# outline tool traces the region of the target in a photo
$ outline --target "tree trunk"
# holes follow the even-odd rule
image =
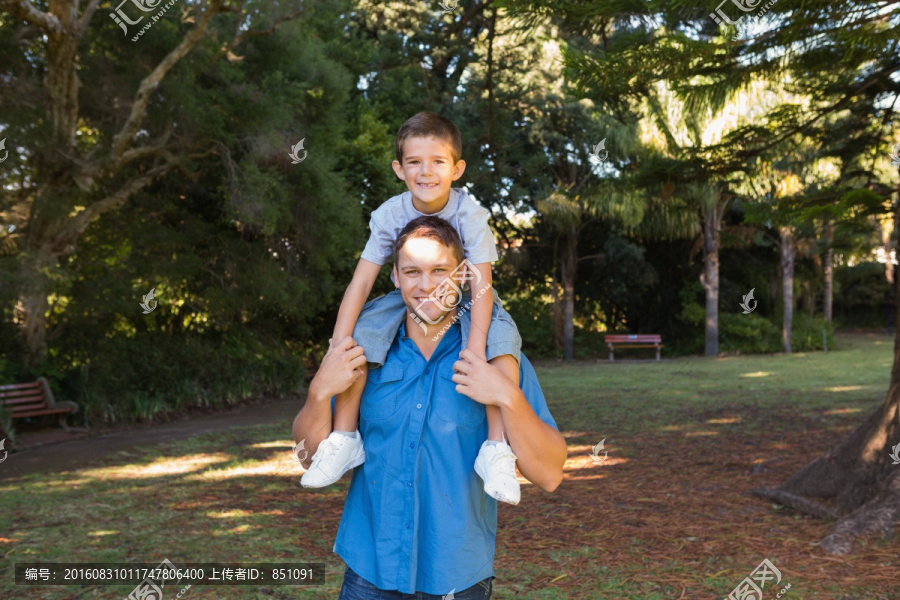
[[[878,219],[876,217],[877,229],[882,242],[882,248],[886,259],[885,268],[885,276],[888,283],[893,285],[894,281],[894,274],[893,263],[891,255],[893,248],[891,240],[892,233],[892,229],[890,229]],[[896,221],[894,226],[896,228]]]
[[[554,348],[561,352],[563,348],[563,316],[561,287],[555,276],[552,278],[552,291],[553,297],[552,316],[551,314]]]
[[[891,455],[900,457],[900,328],[896,328],[894,358],[890,388],[882,405],[859,427],[836,447],[810,463],[776,490],[754,490],[754,494],[775,500],[814,515],[836,513],[838,519],[822,542],[823,549],[829,554],[847,554],[854,550],[854,539],[879,535],[889,538],[900,523],[900,468]],[[833,500],[833,510],[809,501],[793,502],[792,497],[805,496]],[[897,204],[894,222],[900,222],[900,203]],[[894,278],[895,291],[899,293],[898,278]]]
[[[783,347],[785,353],[792,353],[792,348],[791,338],[792,330],[793,302],[793,278],[795,247],[795,243],[792,230],[787,226],[781,226],[780,230],[781,238],[781,261],[784,309],[783,322]]]
[[[59,270],[59,258],[74,249],[74,245],[66,229],[59,226],[59,221],[50,224],[44,220],[39,208],[35,208],[29,218],[27,230],[33,233],[26,242],[19,267],[22,281],[20,285],[15,317],[25,348],[24,365],[30,368],[37,368],[45,357],[47,338],[47,314],[50,308],[49,298],[52,293],[59,292],[59,280],[66,275]]]
[[[706,295],[705,348],[705,356],[718,356],[719,348],[718,315],[719,277],[719,242],[720,238],[719,225],[724,206],[717,202],[715,206],[704,208],[703,221],[703,245],[704,271],[701,279]]]
[[[563,340],[564,360],[569,361],[574,360],[574,295],[575,273],[577,262],[576,258],[577,230],[576,226],[571,226],[569,231],[564,238],[564,246],[562,260],[563,312]]]
[[[883,405],[870,416],[866,422],[835,448],[806,466],[776,490],[754,490],[755,494],[779,501],[778,494],[784,494],[831,499],[839,518],[821,545],[829,554],[846,554],[852,552],[854,538],[878,534],[889,537],[900,520],[900,472],[889,454],[894,446],[900,451],[900,426],[897,421],[900,408],[900,385],[893,384]],[[820,512],[790,504],[810,514]],[[826,513],[831,511],[814,503],[809,503]]]
[[[824,258],[823,270],[824,274],[824,318],[826,322],[831,322],[833,314],[833,246],[833,224],[830,219],[826,219],[824,227],[824,235],[827,248]]]

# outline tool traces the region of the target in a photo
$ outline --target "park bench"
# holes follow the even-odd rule
[[[44,377],[39,377],[36,382],[28,383],[4,385],[0,386],[0,401],[5,409],[9,411],[12,419],[58,414],[60,427],[69,430],[66,422],[67,414],[78,412],[78,404],[69,401],[56,402],[54,398],[48,382]]]
[[[623,335],[606,335],[605,338],[609,351],[609,360],[614,361],[614,348],[635,348],[656,347],[656,361],[660,360],[660,353],[663,346],[661,342],[661,335],[657,334],[645,334],[641,335],[629,334]]]

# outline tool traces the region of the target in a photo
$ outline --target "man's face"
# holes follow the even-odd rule
[[[461,160],[454,164],[450,145],[434,137],[411,137],[403,143],[403,164],[393,160],[393,168],[398,177],[405,182],[412,195],[413,205],[419,211],[425,214],[433,214],[443,209],[447,202],[452,182],[460,178],[465,169],[465,161]]]
[[[459,283],[462,271],[459,259],[455,257],[452,248],[436,240],[428,238],[409,238],[399,252],[395,270],[395,276],[404,302],[410,310],[426,323],[435,324],[454,312],[459,301]]]

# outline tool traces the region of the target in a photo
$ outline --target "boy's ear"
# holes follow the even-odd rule
[[[454,166],[454,170],[452,180],[455,181],[459,179],[463,174],[465,170],[466,166],[466,162],[461,159]]]
[[[392,163],[392,167],[395,173],[401,180],[405,181],[405,174],[399,161],[395,160]]]

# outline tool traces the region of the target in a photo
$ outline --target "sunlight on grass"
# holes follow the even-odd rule
[[[780,566],[777,554],[798,553],[818,544],[828,525],[771,510],[768,503],[744,497],[747,489],[777,484],[819,453],[809,445],[830,447],[882,403],[889,384],[893,343],[852,337],[840,351],[810,354],[802,361],[786,355],[756,355],[707,360],[687,356],[660,364],[570,365],[549,361],[535,367],[551,412],[568,444],[563,487],[548,496],[517,472],[524,499],[518,508],[499,508],[497,573],[524,582],[520,589],[497,587],[496,598],[631,600],[662,600],[713,597],[698,587],[730,591],[765,554]],[[325,490],[305,493],[299,486],[300,465],[290,457],[293,444],[282,421],[224,434],[204,434],[157,449],[109,454],[103,466],[0,482],[0,513],[12,524],[0,537],[2,554],[37,561],[124,562],[175,546],[185,559],[260,557],[318,559],[337,577],[319,589],[275,589],[254,595],[236,586],[191,590],[185,599],[256,600],[279,598],[322,600],[337,598],[344,563],[332,551],[351,477]],[[132,589],[80,589],[70,586],[41,595],[37,587],[26,595],[8,579],[0,581],[0,598],[122,600]],[[859,576],[844,562],[845,574],[873,587],[884,577],[873,561],[885,566],[891,547],[872,547],[855,560],[868,568]],[[820,581],[815,570],[798,600],[837,597],[838,583]],[[531,582],[569,582],[575,575],[581,579],[567,590],[528,589]],[[608,436],[608,455],[598,463],[591,454],[596,443]],[[554,551],[559,568],[549,569],[534,556]],[[896,594],[877,596],[857,593],[853,600],[900,599]],[[760,535],[749,535],[743,525],[751,521]],[[699,497],[707,513],[691,509]],[[670,591],[664,581],[685,583]],[[598,547],[603,560],[594,561]]]
[[[193,472],[216,463],[227,462],[229,456],[223,453],[205,454],[160,458],[149,464],[143,465],[130,464],[111,467],[81,470],[80,474],[102,480],[109,479],[133,479],[157,477],[161,475],[173,475]]]
[[[224,469],[213,469],[194,474],[185,478],[186,481],[200,482],[219,481],[234,478],[258,475],[272,475],[293,476],[302,472],[300,465],[289,457],[276,457],[271,460],[251,463]]]
[[[208,511],[206,514],[207,517],[214,518],[224,518],[247,517],[251,516],[255,513],[238,509],[233,510],[225,511]]]
[[[623,464],[630,461],[626,458],[617,458],[609,456],[605,459],[598,462],[593,459],[591,455],[592,447],[580,445],[569,445],[568,457],[564,465],[564,471],[577,470],[605,467],[618,464]]]
[[[39,488],[55,488],[76,489],[83,484],[93,483],[94,479],[65,479],[63,474],[62,479],[50,481],[32,481],[27,484]],[[13,484],[6,486],[0,486],[0,494],[15,491],[21,488],[21,484]]]
[[[842,408],[840,409],[833,409],[825,412],[824,415],[840,415],[856,413],[860,413],[862,409],[856,408]]]
[[[284,440],[276,440],[276,441],[256,443],[248,446],[249,448],[262,449],[274,448],[281,449],[292,450],[294,443],[290,441]]]

